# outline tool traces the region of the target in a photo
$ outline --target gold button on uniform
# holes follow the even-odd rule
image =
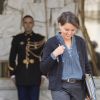
[[[30,63],[33,64],[34,63],[34,59],[30,59]]]

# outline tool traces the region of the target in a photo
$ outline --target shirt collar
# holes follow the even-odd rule
[[[64,41],[63,37],[61,35],[59,31],[57,34],[56,32],[56,36],[61,44],[64,45],[65,44]],[[73,36],[72,39],[72,48],[75,43],[75,36]]]

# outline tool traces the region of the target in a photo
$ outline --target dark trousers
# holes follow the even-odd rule
[[[62,85],[62,89],[58,91],[51,91],[52,97],[53,100],[85,100],[84,92],[81,84],[74,83],[76,84],[72,83],[63,83]]]
[[[39,90],[40,90],[39,86],[35,86],[31,85],[33,86],[17,86],[18,94],[18,100],[39,100]]]

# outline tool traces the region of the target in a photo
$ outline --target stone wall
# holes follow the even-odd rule
[[[3,11],[2,15],[0,15],[0,47],[0,60],[8,60],[9,53],[11,41],[13,36],[17,34],[18,34],[23,31],[23,28],[21,26],[21,19],[24,15],[28,14],[34,17],[35,22],[35,26],[33,30],[36,32],[41,34],[49,38],[54,35],[57,31],[58,29],[57,18],[61,12],[66,11],[71,11],[75,13],[77,13],[77,7],[74,1],[76,0],[5,0],[4,4],[3,5]],[[2,42],[5,41],[7,42]],[[4,46],[5,44],[5,48]]]
[[[17,95],[17,93],[16,88],[14,84],[10,79],[6,78],[7,79],[0,79],[0,100],[18,100]]]

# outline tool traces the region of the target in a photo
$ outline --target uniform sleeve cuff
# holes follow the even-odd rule
[[[11,79],[14,79],[15,77],[15,75],[13,75],[12,74]]]

